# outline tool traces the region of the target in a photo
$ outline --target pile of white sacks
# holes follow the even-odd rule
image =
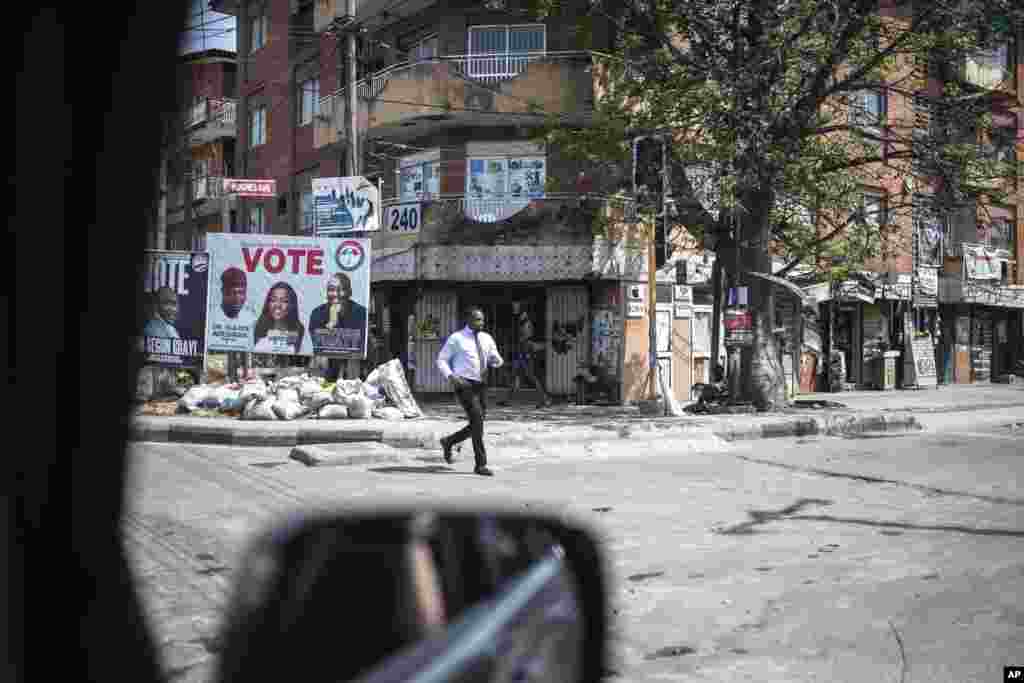
[[[256,379],[241,383],[221,385],[198,385],[191,388],[178,402],[178,411],[188,413],[202,409],[240,414],[242,420],[292,420],[300,418],[337,419],[366,419],[373,418],[395,420],[418,418],[424,416],[410,391],[401,362],[396,359],[378,367],[363,381],[356,379],[338,381],[332,384],[308,374],[283,378],[269,383]]]

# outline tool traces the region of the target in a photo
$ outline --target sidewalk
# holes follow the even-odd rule
[[[672,438],[697,440],[711,438],[734,440],[823,434],[832,435],[869,432],[921,430],[918,414],[1024,407],[1024,385],[955,385],[923,390],[871,391],[801,395],[797,401],[825,400],[844,404],[843,408],[824,409],[795,407],[781,412],[750,415],[655,417],[644,415],[635,407],[609,407],[562,404],[540,409],[530,402],[488,407],[487,441],[499,447],[591,441],[613,441],[624,438],[636,440]],[[426,418],[401,421],[371,420],[300,420],[267,422],[245,421],[234,418],[215,418],[180,416],[134,416],[131,421],[131,440],[142,441],[218,444],[242,446],[285,446],[364,442],[377,442],[400,448],[437,448],[437,439],[464,424],[462,409],[453,401],[422,404]]]

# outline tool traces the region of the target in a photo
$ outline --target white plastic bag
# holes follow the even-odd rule
[[[350,380],[339,380],[336,384],[334,389],[333,398],[334,402],[340,404],[346,404],[349,397],[363,393],[363,383],[359,380],[354,379]]]
[[[332,403],[333,399],[332,394],[326,391],[320,391],[316,393],[302,398],[302,403],[312,410],[316,410],[328,404]]]
[[[179,410],[184,410],[188,412],[192,412],[200,408],[209,396],[211,392],[209,387],[205,385],[198,385],[191,388],[179,399],[178,404]]]
[[[303,415],[308,411],[298,401],[280,400],[275,401],[272,409],[277,417],[282,420],[293,420]]]
[[[242,419],[249,420],[278,420],[274,410],[275,401],[270,398],[254,398],[249,401],[244,410]]]
[[[276,398],[278,402],[300,403],[298,391],[293,388],[284,388],[278,387],[276,394]]]
[[[386,406],[374,409],[372,414],[374,418],[389,420],[403,420],[404,418],[402,411],[395,407]]]
[[[301,401],[306,401],[314,395],[322,392],[322,387],[321,383],[315,380],[305,380],[298,388],[299,397]]]
[[[359,394],[349,397],[346,404],[348,411],[349,417],[355,419],[367,419],[371,417],[374,405],[370,399],[363,395]]]
[[[240,398],[243,402],[247,402],[251,397],[266,398],[268,395],[268,390],[266,384],[257,379],[257,380],[248,381],[243,386],[240,393]]]
[[[323,406],[319,411],[319,418],[324,419],[345,419],[349,417],[348,410],[346,406],[331,403]]]
[[[404,369],[399,359],[394,359],[375,369],[373,373],[378,376],[378,385],[393,405],[399,409],[405,418],[418,418],[423,416],[422,412],[414,398],[406,380]]]

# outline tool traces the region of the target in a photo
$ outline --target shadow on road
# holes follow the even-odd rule
[[[1015,537],[1019,538],[1024,537],[1024,530],[1004,529],[989,529],[970,527],[959,525],[937,525],[890,522],[857,518],[836,517],[827,515],[796,515],[798,516],[787,517],[786,520],[828,522],[886,528],[895,528],[912,530],[935,531],[950,531],[974,535]]]
[[[765,465],[832,478],[841,478],[876,484],[889,484],[914,489],[933,495],[940,495],[971,499],[992,503],[1024,506],[1024,499],[980,494],[941,488],[899,480],[822,469],[797,465],[736,454],[733,456],[746,462]]]
[[[809,506],[824,506],[831,505],[832,501],[824,499],[802,498],[791,504],[778,510],[748,510],[749,521],[714,530],[715,533],[723,535],[751,535],[765,532],[760,527],[774,521],[806,521],[835,523],[874,527],[888,530],[895,529],[930,531],[949,531],[974,535],[1024,538],[1024,530],[1004,529],[989,529],[950,524],[918,524],[826,515],[804,515],[794,514]]]
[[[444,466],[435,465],[433,466],[398,466],[370,468],[372,472],[396,474],[399,473],[437,474],[464,475],[473,475],[473,472],[460,471]]]

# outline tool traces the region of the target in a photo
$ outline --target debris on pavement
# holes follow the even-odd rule
[[[266,382],[258,377],[250,377],[243,382],[202,384],[180,389],[181,397],[171,404],[172,409],[165,405],[156,405],[153,372],[140,376],[140,393],[151,396],[138,412],[151,415],[189,414],[195,416],[235,416],[245,420],[344,419],[372,419],[397,420],[421,418],[423,414],[413,396],[405,377],[405,371],[400,361],[395,359],[376,368],[365,381],[357,379],[344,379],[333,382],[306,373],[284,377],[276,381]]]

